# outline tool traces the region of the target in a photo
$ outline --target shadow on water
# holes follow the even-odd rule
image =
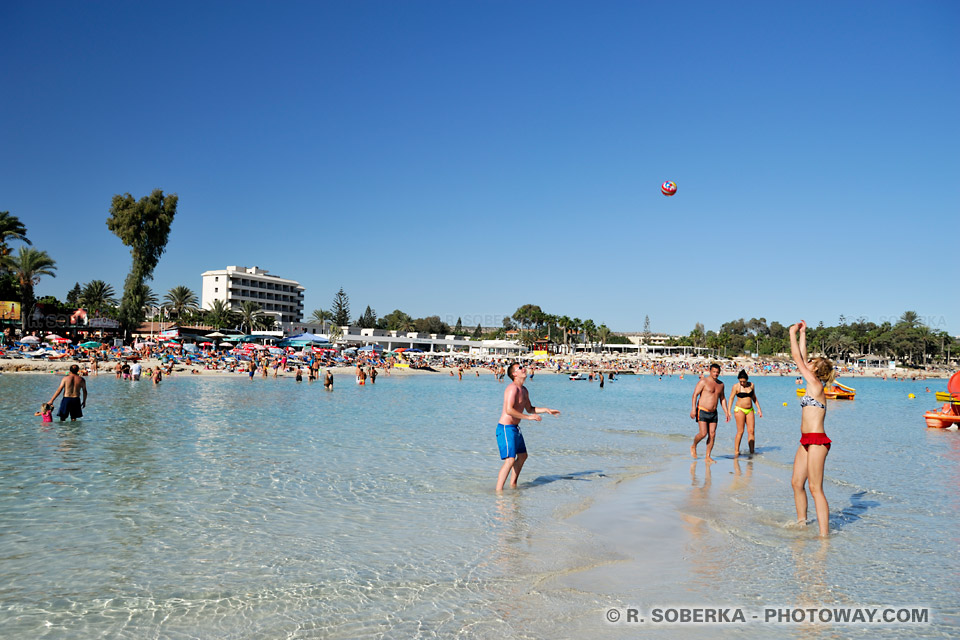
[[[868,500],[863,500],[863,496],[867,493],[864,490],[851,495],[850,500],[851,504],[840,511],[840,513],[831,517],[831,527],[837,529],[841,529],[846,526],[860,520],[860,515],[869,509],[879,506],[880,502]]]
[[[768,446],[764,447],[756,447],[753,454],[747,453],[741,453],[738,459],[733,454],[719,455],[715,455],[714,458],[748,460],[753,458],[754,456],[773,451],[778,451],[783,448],[779,446]]]
[[[561,480],[575,480],[588,481],[592,479],[590,476],[594,478],[601,478],[606,477],[601,470],[588,470],[586,471],[577,472],[566,474],[561,474],[540,476],[529,482],[522,485],[524,487],[534,487],[544,485]]]

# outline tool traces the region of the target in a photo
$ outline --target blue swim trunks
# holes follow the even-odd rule
[[[65,420],[68,416],[73,420],[82,417],[82,411],[81,402],[78,397],[68,397],[64,396],[61,401],[60,407],[58,413],[61,421]]]
[[[514,458],[520,453],[527,453],[522,433],[517,425],[505,425],[497,423],[496,435],[501,459]]]

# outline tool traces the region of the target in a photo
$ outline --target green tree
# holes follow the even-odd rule
[[[342,286],[335,295],[333,302],[331,306],[331,311],[333,315],[333,323],[338,326],[347,326],[350,322],[350,314],[349,299]]]
[[[145,313],[158,306],[158,299],[156,295],[148,285],[142,285],[142,290],[138,296],[143,299],[143,308]]]
[[[321,324],[321,332],[326,333],[326,323],[332,319],[333,315],[330,311],[320,309],[316,309],[312,312],[311,319],[312,322]]]
[[[87,311],[92,312],[96,315],[101,315],[105,308],[112,307],[116,305],[115,293],[113,287],[109,284],[101,280],[93,280],[86,284],[81,292],[79,300],[81,305],[85,307]]]
[[[592,351],[594,339],[596,335],[596,326],[592,319],[588,319],[583,321],[582,327],[586,340],[589,346]]]
[[[462,335],[463,333],[463,328],[462,321],[461,317],[458,317],[456,324],[453,331],[455,335]]]
[[[32,244],[26,236],[26,228],[19,219],[8,211],[2,211],[0,214],[0,259],[9,256],[11,252],[11,248],[7,244],[9,240],[18,240],[28,245]]]
[[[377,325],[377,319],[376,312],[368,305],[362,315],[357,319],[357,325],[361,328],[375,328]]]
[[[481,324],[479,321],[478,324],[471,337],[474,339],[481,339],[483,333],[482,330]]]
[[[164,297],[165,305],[177,316],[178,323],[186,313],[199,309],[199,301],[196,295],[192,290],[185,286],[180,285],[170,289]]]
[[[645,315],[643,327],[643,335],[648,341],[651,335],[651,324],[650,320],[649,315]]]
[[[121,325],[128,331],[137,327],[144,320],[144,283],[153,278],[153,273],[166,247],[172,222],[176,213],[178,198],[176,194],[165,195],[159,188],[137,202],[130,194],[114,195],[106,225],[131,250],[132,266],[126,280],[119,313]]]
[[[570,317],[563,315],[565,316],[560,316],[557,320],[558,327],[561,329],[563,338],[564,351],[566,351],[570,330],[572,326],[572,320]]]
[[[921,323],[919,315],[914,311],[905,311],[901,316],[897,325],[903,325],[909,328],[917,328]]]
[[[601,345],[608,343],[612,332],[605,324],[601,324],[597,329],[597,333],[598,339]]]
[[[226,301],[218,299],[214,299],[211,303],[205,317],[205,322],[218,330],[225,326],[233,326],[236,324],[235,319],[235,314],[231,310],[229,305]]]
[[[67,305],[75,308],[81,304],[80,300],[82,293],[82,289],[78,281],[73,288],[68,293],[66,297],[66,301]]]
[[[450,333],[450,327],[441,320],[439,316],[435,315],[422,318],[418,318],[414,320],[414,326],[416,331],[420,333],[437,334],[441,334],[445,335]]]
[[[393,331],[407,332],[415,330],[413,319],[407,314],[396,308],[395,310],[381,319],[381,323],[385,329]]]
[[[259,303],[255,301],[244,301],[239,310],[241,330],[251,333],[254,329],[262,326],[264,322],[264,315],[261,307]]]
[[[29,247],[20,246],[17,254],[3,256],[1,264],[14,275],[20,290],[21,318],[22,325],[25,330],[29,329],[30,317],[35,299],[34,294],[34,288],[43,276],[55,277],[56,263],[46,252]]]
[[[693,346],[698,347],[704,346],[706,335],[704,324],[697,322],[694,328],[690,333],[689,336],[692,342]]]

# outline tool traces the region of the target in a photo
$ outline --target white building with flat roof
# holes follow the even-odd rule
[[[256,267],[227,266],[225,270],[213,270],[202,273],[202,289],[201,304],[204,309],[209,309],[214,300],[222,300],[229,304],[230,309],[238,312],[243,302],[252,301],[259,303],[263,312],[276,318],[277,322],[301,322],[303,318],[304,305],[303,301],[305,288],[296,281],[272,275],[266,270]]]

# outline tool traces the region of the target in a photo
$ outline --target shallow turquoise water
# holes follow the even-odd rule
[[[602,594],[545,587],[552,578],[605,559],[589,530],[567,518],[596,498],[611,495],[618,481],[669,467],[686,457],[695,425],[688,417],[693,378],[623,377],[601,391],[596,385],[541,374],[528,383],[534,403],[561,409],[563,416],[523,424],[530,455],[518,490],[497,498],[491,491],[499,464],[494,436],[503,387],[488,374],[459,381],[445,376],[379,377],[375,386],[358,387],[339,375],[335,392],[290,380],[172,376],[159,385],[92,378],[87,415],[76,423],[45,425],[31,415],[57,384],[53,376],[0,376],[0,407],[6,419],[0,440],[0,637],[328,638],[387,637],[560,637],[572,617],[605,604]],[[825,571],[830,593],[853,603],[872,601],[933,606],[940,622],[920,629],[899,629],[895,637],[941,634],[958,620],[951,589],[960,566],[956,558],[960,437],[924,429],[921,413],[936,404],[922,388],[941,389],[945,384],[856,380],[857,401],[831,403],[826,430],[835,443],[826,465],[834,534]],[[702,460],[691,472],[687,500],[678,508],[709,524],[719,586],[729,599],[762,597],[784,603],[810,595],[796,573],[797,540],[813,540],[811,533],[783,527],[794,515],[788,476],[799,433],[799,410],[792,377],[756,380],[765,416],[758,424],[759,456],[738,462],[743,480],[736,491],[710,497]],[[733,473],[732,424],[720,424],[713,476]],[[702,601],[695,575],[684,589],[693,601]],[[597,635],[611,633],[597,618]]]

